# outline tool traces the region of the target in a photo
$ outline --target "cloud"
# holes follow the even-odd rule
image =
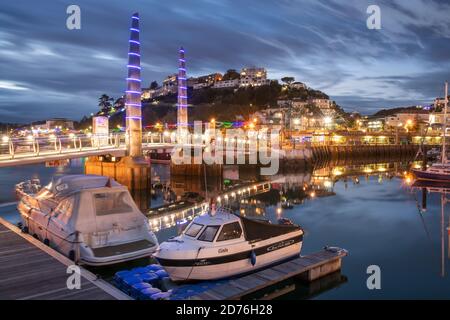
[[[168,2],[153,0],[136,0],[132,4],[121,1],[77,1],[81,9],[82,30],[70,30],[66,28],[66,7],[73,3],[65,0],[36,2],[29,0],[2,3],[0,41],[0,115],[3,121],[12,120],[28,121],[46,117],[63,116],[77,119],[96,110],[98,96],[105,93],[115,97],[122,95],[125,88],[127,43],[131,13],[139,10],[141,17],[142,69],[143,84],[147,85],[153,80],[160,82],[167,75],[177,71],[177,50],[182,44],[186,49],[188,75],[198,75],[251,65],[266,66],[272,79],[289,75],[327,93],[346,109],[369,113],[385,107],[423,103],[441,94],[442,81],[447,78],[450,65],[450,34],[449,3],[445,1],[412,0],[408,1],[376,1],[382,9],[382,29],[374,31],[366,28],[366,7],[374,1],[362,0],[339,1],[335,0],[281,0],[277,2],[250,0],[238,3],[230,0],[196,0],[194,4],[179,0]]]

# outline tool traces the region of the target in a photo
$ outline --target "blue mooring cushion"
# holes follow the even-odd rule
[[[156,264],[152,264],[147,266],[146,265],[147,272],[152,272],[153,270],[153,272],[164,269],[162,267],[162,266]]]
[[[141,274],[146,273],[148,272],[146,267],[136,267],[138,268],[134,268],[130,271],[136,274]]]
[[[157,274],[153,272],[149,272],[149,273],[142,274],[141,277],[144,282],[152,283],[156,282],[159,278]]]
[[[130,275],[132,276],[128,276],[124,278],[123,277],[123,282],[125,285],[132,286],[132,285],[137,283],[142,282],[142,278],[136,275]]]
[[[155,274],[161,279],[167,277],[168,277],[168,273],[164,270],[157,270],[159,271],[155,271]]]
[[[141,293],[142,299],[151,299],[152,295],[156,294],[161,292],[161,290],[156,288],[148,288],[141,290]]]

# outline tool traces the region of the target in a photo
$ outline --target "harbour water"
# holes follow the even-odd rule
[[[257,218],[263,217],[274,220],[283,216],[304,227],[305,233],[302,254],[318,251],[325,245],[339,246],[349,250],[349,256],[344,259],[339,281],[332,280],[318,292],[312,295],[304,294],[309,290],[299,283],[290,284],[296,287],[282,298],[287,299],[311,298],[322,299],[407,299],[450,298],[449,256],[448,245],[450,240],[447,231],[449,210],[445,207],[444,222],[441,218],[441,193],[427,193],[427,209],[422,211],[422,190],[412,190],[405,178],[409,162],[372,164],[368,161],[360,164],[325,164],[311,172],[302,173],[296,172],[281,174],[273,178],[271,191],[243,201],[240,205],[242,211]],[[15,204],[14,184],[32,178],[40,178],[42,183],[48,183],[53,176],[70,173],[83,173],[83,160],[74,160],[69,166],[47,168],[44,164],[0,169],[0,216],[16,224],[20,220]],[[186,191],[194,191],[204,195],[204,182],[196,178],[184,177],[180,178],[170,177],[169,166],[155,165],[152,169],[152,180],[172,187],[174,194],[178,195]],[[225,176],[207,182],[209,195],[219,194],[223,187],[240,182],[242,174],[234,168],[227,168]],[[369,290],[367,286],[367,267],[375,264],[381,268],[381,290]],[[176,224],[157,231],[158,241],[163,241],[178,233],[183,226]],[[162,191],[155,193],[151,203],[152,207],[164,204]]]

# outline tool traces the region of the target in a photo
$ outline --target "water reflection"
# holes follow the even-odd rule
[[[427,193],[435,193],[440,195],[440,231],[441,241],[440,245],[441,253],[441,276],[445,277],[446,274],[445,269],[445,237],[447,232],[447,240],[448,244],[447,249],[447,258],[450,258],[450,220],[448,217],[447,228],[446,225],[446,218],[445,209],[448,202],[450,202],[449,193],[450,195],[450,184],[445,182],[434,181],[420,180],[416,180],[412,185],[412,189],[418,189],[422,194],[422,199],[421,208],[419,208],[419,214],[423,214],[426,210],[427,206]],[[428,228],[424,225],[425,230],[429,236]]]
[[[317,164],[312,168],[303,172],[285,169],[275,176],[266,177],[260,176],[258,168],[247,166],[242,167],[232,166],[225,167],[222,177],[183,177],[171,176],[169,166],[152,165],[152,207],[148,215],[160,241],[180,233],[193,216],[207,210],[207,198],[220,197],[221,203],[232,207],[241,214],[255,218],[275,221],[279,218],[288,218],[306,229],[302,254],[312,253],[327,245],[336,245],[349,250],[350,254],[344,261],[342,273],[348,278],[337,277],[311,288],[297,282],[288,284],[285,297],[293,299],[312,297],[319,299],[374,298],[450,298],[450,277],[446,277],[448,265],[445,260],[450,257],[449,219],[447,206],[449,190],[437,185],[415,185],[409,171],[411,167],[420,167],[422,163],[408,160],[384,162],[360,159],[349,161],[339,161]],[[14,200],[13,186],[17,182],[35,177],[46,183],[56,174],[83,172],[81,161],[62,168],[47,168],[43,165],[0,169],[0,202],[10,202]],[[382,272],[382,290],[368,290],[366,286],[366,267],[373,264],[380,265]],[[1,208],[0,215],[14,222],[18,221],[18,215],[13,205]]]

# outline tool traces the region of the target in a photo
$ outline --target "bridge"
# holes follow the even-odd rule
[[[33,164],[59,160],[72,159],[94,156],[110,155],[116,157],[122,157],[127,154],[126,137],[126,133],[117,133],[108,135],[74,135],[76,134],[58,136],[52,135],[41,137],[27,136],[29,137],[12,138],[4,137],[0,143],[0,167],[4,167]],[[145,151],[162,149],[166,150],[170,150],[176,145],[172,135],[167,132],[165,133],[149,133],[145,135],[142,140],[142,150]]]

